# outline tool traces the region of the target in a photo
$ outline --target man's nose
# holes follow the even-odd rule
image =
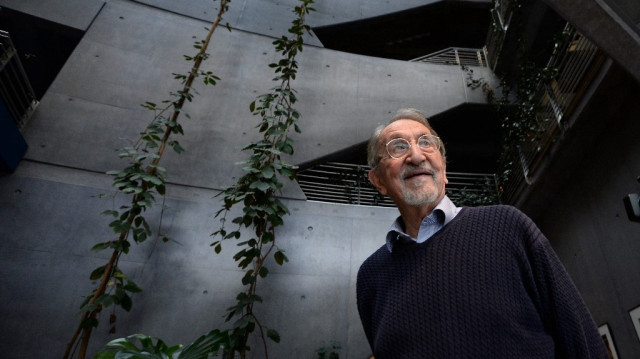
[[[426,156],[416,143],[415,143],[410,146],[408,155],[406,160],[413,164],[419,164],[425,161],[426,160]]]

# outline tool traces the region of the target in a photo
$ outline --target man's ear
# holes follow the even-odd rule
[[[371,183],[382,195],[387,195],[387,190],[386,188],[380,179],[376,171],[372,169],[368,172],[368,176]]]
[[[446,173],[446,159],[443,159],[443,166],[444,176],[444,180],[445,184],[448,184],[449,183]]]

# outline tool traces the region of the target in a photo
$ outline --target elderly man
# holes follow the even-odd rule
[[[574,285],[544,236],[529,218],[512,206],[456,207],[444,193],[447,182],[444,145],[424,116],[415,109],[403,109],[388,124],[377,129],[370,140],[368,149],[369,179],[381,194],[390,196],[401,213],[387,234],[386,243],[363,263],[358,273],[357,286],[358,309],[365,332],[376,359],[395,358],[537,358],[607,358],[603,343],[590,314]]]

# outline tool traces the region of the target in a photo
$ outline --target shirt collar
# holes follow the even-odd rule
[[[441,201],[436,206],[430,215],[424,218],[422,223],[428,222],[435,223],[441,227],[446,225],[457,215],[461,208],[455,206],[455,204],[445,195]],[[389,251],[391,252],[393,248],[394,242],[398,241],[406,243],[411,241],[415,241],[415,239],[406,234],[404,230],[404,222],[401,216],[398,216],[389,229],[386,236],[386,245]]]

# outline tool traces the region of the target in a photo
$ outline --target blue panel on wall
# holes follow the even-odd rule
[[[28,145],[18,129],[16,124],[1,98],[0,101],[0,173],[13,172],[26,152]]]

